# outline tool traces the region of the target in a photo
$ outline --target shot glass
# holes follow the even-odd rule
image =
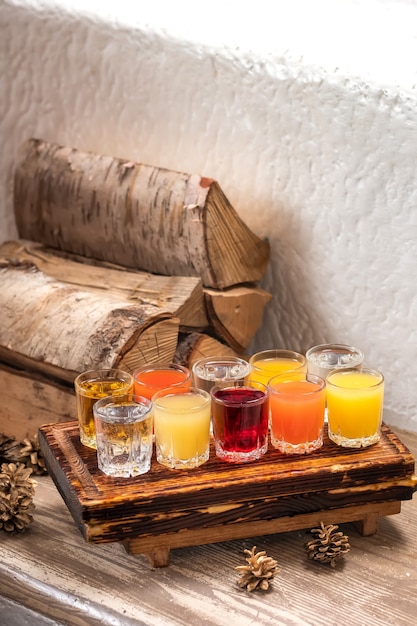
[[[126,395],[109,396],[96,402],[93,407],[96,435],[98,468],[107,475],[115,477],[132,477],[146,473],[150,470],[153,444],[152,433],[152,402],[145,397],[130,394]]]
[[[307,371],[312,374],[318,375],[322,378],[326,379],[330,371],[337,369],[361,369],[364,359],[364,354],[360,349],[344,344],[321,344],[310,348],[306,353],[307,365]]]
[[[252,368],[249,378],[250,381],[257,381],[262,383],[267,386],[269,381],[275,376],[283,372],[299,370],[306,371],[306,357],[300,353],[290,350],[272,349],[255,353],[250,357],[249,362]]]
[[[96,445],[95,427],[93,411],[93,405],[101,398],[112,395],[122,395],[133,391],[133,376],[129,373],[119,369],[113,369],[100,369],[87,371],[80,374],[75,378],[74,384],[76,396],[78,421],[80,432],[80,440],[83,445],[95,449]]]
[[[138,369],[133,373],[134,381],[134,389],[135,393],[151,399],[157,391],[170,388],[179,391],[191,388],[192,380],[191,371],[187,368],[177,364],[170,363],[168,364],[149,364]]]
[[[366,447],[379,441],[383,410],[384,392],[384,375],[379,371],[367,368],[359,370],[355,369],[339,370],[332,371],[327,377],[328,432],[330,440],[343,447],[357,448]]]
[[[193,379],[195,386],[208,392],[217,384],[231,381],[239,381],[243,382],[250,373],[251,369],[251,365],[245,360],[239,357],[227,356],[209,356],[201,359],[195,362],[192,368]]]
[[[326,398],[326,382],[320,377],[300,371],[282,373],[269,381],[270,401],[270,433],[272,446],[286,454],[307,454],[319,449],[323,444],[323,432]]]
[[[218,385],[213,387],[211,391],[212,403],[212,422],[216,456],[227,462],[234,463],[241,463],[254,461],[260,458],[267,452],[268,442],[268,405],[269,391],[265,385],[256,381],[249,383],[236,381],[227,385]]]
[[[191,386],[188,390],[179,390],[165,389],[157,392],[153,397],[154,428],[156,449],[156,459],[160,464],[173,469],[186,469],[195,468],[206,462],[209,458],[210,422],[210,409],[211,399],[209,393]]]

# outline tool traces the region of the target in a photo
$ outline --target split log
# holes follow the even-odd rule
[[[37,433],[40,426],[46,424],[77,420],[77,414],[76,401],[73,387],[45,377],[33,372],[26,372],[1,363],[0,368],[0,388],[4,397],[7,392],[7,401],[3,401],[0,406],[0,432],[13,437],[20,441],[26,438],[33,439]]]
[[[261,324],[265,306],[272,298],[271,294],[259,288],[252,286],[240,286],[219,292],[208,288],[204,290],[207,314],[215,333],[238,353],[244,352]]]
[[[111,294],[100,294],[74,287],[45,275],[34,265],[26,261],[21,262],[2,260],[0,264],[0,278],[2,286],[0,293],[0,359],[6,363],[64,381],[72,382],[79,372],[99,367],[119,367],[130,372],[144,364],[156,361],[170,361],[174,356],[178,338],[179,320],[171,314],[151,305],[127,305],[125,300]]]
[[[21,262],[29,262],[36,266],[43,274],[70,285],[99,294],[110,294],[120,299],[124,299],[126,304],[151,305],[180,319],[181,329],[204,330],[209,324],[205,310],[204,296],[201,279],[194,277],[169,277],[131,270],[122,267],[51,249],[33,241],[20,240],[6,242],[0,245],[0,259]]]
[[[89,153],[31,138],[22,148],[15,167],[14,188],[14,211],[20,238],[37,241],[54,248],[158,274],[184,276],[200,276],[205,286],[221,289],[232,285],[259,281],[264,275],[269,259],[269,243],[254,234],[240,218],[215,180],[137,163],[131,161]]]
[[[178,343],[174,359],[175,362],[191,369],[194,363],[199,359],[210,356],[237,356],[233,349],[214,338],[206,334],[202,333],[193,332],[191,333],[179,333]]]

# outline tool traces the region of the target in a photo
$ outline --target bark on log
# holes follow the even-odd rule
[[[47,376],[71,382],[79,372],[98,367],[119,367],[131,371],[143,364],[155,361],[170,361],[174,356],[178,339],[179,319],[151,305],[127,305],[125,300],[109,294],[99,294],[75,288],[45,275],[32,263],[0,260],[0,278],[2,286],[0,293],[0,359],[12,365],[41,373]]]
[[[207,314],[211,324],[217,336],[239,353],[244,352],[250,343],[261,324],[265,306],[271,299],[272,295],[257,287],[240,286],[221,291],[209,289],[204,290]]]
[[[182,329],[204,330],[209,324],[206,314],[204,296],[201,279],[194,277],[169,277],[131,270],[122,267],[51,249],[32,241],[20,240],[6,242],[0,245],[0,259],[6,260],[32,263],[44,274],[57,280],[73,286],[100,294],[106,293],[125,300],[126,304],[150,305],[158,308],[163,312],[168,312],[179,318]]]
[[[31,138],[22,148],[15,168],[14,191],[14,210],[20,238],[38,241],[48,246],[142,270],[165,275],[200,276],[205,286],[221,289],[235,284],[259,281],[263,276],[269,260],[269,244],[255,235],[239,217],[216,181],[196,175],[186,174],[116,158],[89,153]]]

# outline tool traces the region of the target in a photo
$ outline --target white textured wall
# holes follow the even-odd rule
[[[417,431],[417,325],[417,177],[416,173],[417,135],[417,5],[413,2],[299,0],[243,3],[229,2],[95,2],[91,0],[0,1],[0,240],[16,236],[11,203],[11,174],[18,145],[33,135],[68,145],[216,178],[239,213],[255,232],[270,239],[273,257],[263,286],[275,295],[251,349],[286,346],[303,352],[313,344],[329,341],[352,343],[364,349],[367,365],[381,369],[386,377],[386,406],[389,423]]]

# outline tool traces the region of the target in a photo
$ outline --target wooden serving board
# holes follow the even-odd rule
[[[107,477],[98,469],[95,451],[80,444],[78,424],[74,421],[42,426],[39,431],[39,441],[49,473],[85,539],[92,542],[123,542],[129,554],[146,554],[154,567],[169,565],[170,549],[308,528],[324,523],[357,522],[362,533],[366,535],[376,533],[378,517],[401,512],[401,501],[411,499],[416,488],[417,478],[414,473],[414,456],[389,427],[383,425],[380,443],[358,450],[340,448],[329,440],[325,431],[324,447],[312,454],[299,456],[284,455],[271,447],[261,460],[249,464],[231,465],[216,458],[212,443],[209,461],[195,470],[171,470],[162,466],[153,458],[150,472],[139,477],[127,479]]]

